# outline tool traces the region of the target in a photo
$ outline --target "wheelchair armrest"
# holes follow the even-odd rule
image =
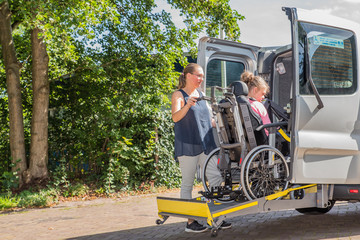
[[[261,125],[255,129],[257,130],[255,131],[259,131],[265,128],[269,128],[283,126],[285,126],[289,123],[285,121],[286,122],[279,122],[273,123],[262,125]]]
[[[219,146],[222,148],[227,149],[231,149],[239,147],[243,146],[242,145],[241,143],[225,144],[224,143]]]

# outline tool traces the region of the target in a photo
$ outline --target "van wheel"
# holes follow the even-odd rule
[[[302,208],[294,209],[300,213],[307,215],[319,215],[324,214],[330,211],[333,207],[336,201],[334,200],[329,200],[328,207],[324,208],[318,208],[314,207],[310,208]]]

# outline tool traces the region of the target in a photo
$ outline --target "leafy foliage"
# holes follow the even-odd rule
[[[35,26],[41,26],[50,59],[49,71],[50,87],[49,130],[49,163],[48,167],[51,172],[51,184],[57,188],[67,189],[69,197],[77,186],[70,183],[73,179],[86,179],[96,183],[108,193],[120,190],[137,189],[147,184],[157,186],[178,187],[180,182],[179,168],[173,158],[173,144],[174,140],[173,125],[169,108],[169,95],[174,89],[178,74],[174,69],[175,62],[185,65],[184,51],[196,52],[196,45],[194,41],[204,30],[210,36],[217,36],[221,25],[228,39],[236,40],[240,33],[237,22],[244,18],[229,7],[228,0],[188,1],[168,0],[169,4],[180,10],[185,20],[186,28],[180,29],[173,22],[170,14],[164,11],[155,12],[156,3],[152,0],[91,0],[87,1],[73,0],[67,1],[9,0],[13,23],[20,23],[13,34],[18,57],[22,65],[21,74],[21,83],[23,91],[23,99],[26,145],[29,146],[32,101],[31,78],[31,53],[29,31]],[[2,62],[0,62],[0,80],[3,94],[0,100],[0,108],[3,114],[0,118],[0,130],[3,136],[8,136],[8,118],[5,76]],[[9,172],[9,146],[7,138],[1,138],[0,143],[0,174]],[[4,183],[8,176],[3,175],[0,179]]]
[[[0,210],[8,209],[17,207],[19,202],[19,200],[18,198],[14,198],[11,194],[7,193],[5,194],[1,194],[0,197]]]

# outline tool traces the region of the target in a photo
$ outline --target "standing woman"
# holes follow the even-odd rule
[[[189,63],[184,69],[179,78],[178,90],[173,93],[172,98],[172,118],[175,123],[175,158],[178,158],[182,176],[182,180],[180,197],[184,199],[191,199],[196,170],[198,165],[202,166],[205,161],[207,156],[216,146],[213,135],[210,113],[206,101],[197,101],[197,98],[202,97],[203,93],[198,90],[204,78],[204,73],[201,66],[194,63]],[[202,232],[207,230],[207,227],[203,226],[193,219],[189,219],[185,229],[186,232]]]

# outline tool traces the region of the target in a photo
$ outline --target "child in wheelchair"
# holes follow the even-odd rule
[[[250,103],[253,110],[261,117],[262,123],[263,124],[267,124],[271,123],[268,112],[264,105],[262,103],[269,91],[269,87],[265,80],[259,76],[254,76],[253,73],[246,71],[241,76],[241,81],[245,83],[247,83],[246,84],[248,88],[248,99]],[[265,129],[266,135],[270,135],[267,129]]]
[[[246,71],[241,76],[241,81],[245,83],[248,87],[248,97],[250,104],[252,108],[261,118],[263,125],[269,124],[275,121],[272,121],[273,115],[275,115],[277,119],[287,122],[288,121],[288,117],[285,111],[279,106],[275,103],[269,99],[265,99],[265,97],[269,92],[270,88],[265,80],[259,76],[254,76],[254,74],[250,72]],[[285,156],[289,155],[289,145],[288,138],[285,136],[283,131],[281,131],[276,133],[276,148],[280,150]],[[264,129],[267,136],[269,135],[269,131],[266,127]]]
[[[270,128],[278,128],[287,124],[286,119],[281,119],[282,122],[271,123],[266,109],[259,100],[263,99],[268,87],[264,89],[259,85],[251,86],[250,90],[245,82],[238,81],[231,84],[229,88],[212,87],[211,105],[214,115],[220,147],[211,152],[206,160],[202,170],[202,179],[205,191],[201,193],[207,198],[214,199],[219,202],[229,202],[254,199],[265,196],[287,188],[288,184],[288,180],[289,170],[283,153],[273,146],[268,145],[268,136]],[[223,98],[218,102],[215,97],[215,90],[222,91]],[[260,78],[256,81],[263,83],[267,85],[265,81]],[[262,118],[257,112],[264,113]],[[249,101],[249,97],[253,97],[254,101]],[[267,117],[266,124],[262,120]]]

